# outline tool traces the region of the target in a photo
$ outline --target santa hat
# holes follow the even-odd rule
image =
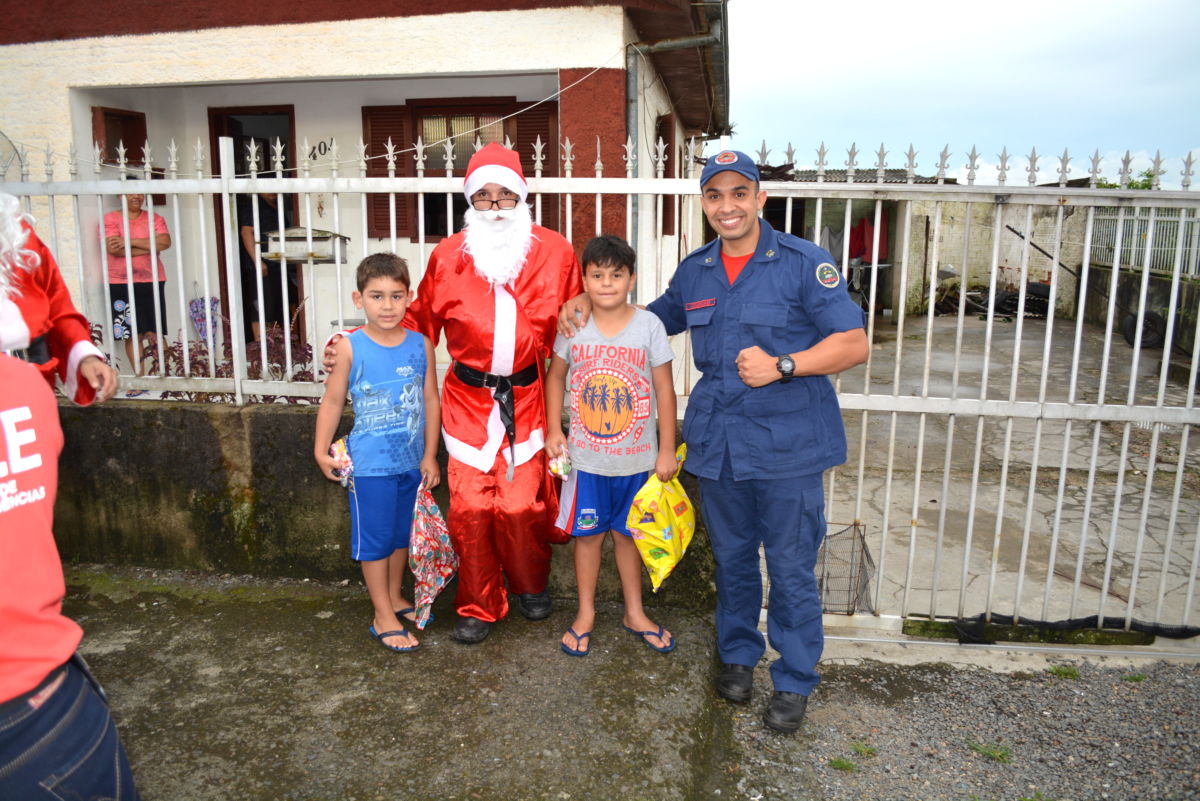
[[[526,200],[528,189],[517,153],[493,141],[477,151],[470,159],[465,177],[464,194],[468,200],[486,184],[495,183],[517,194],[522,202]]]

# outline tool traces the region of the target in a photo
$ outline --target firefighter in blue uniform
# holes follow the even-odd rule
[[[694,362],[703,375],[689,398],[682,432],[689,451],[685,468],[700,479],[702,513],[717,565],[716,625],[721,668],[715,691],[728,700],[745,703],[752,695],[753,669],[766,649],[758,627],[762,595],[758,545],[764,547],[769,578],[768,638],[781,657],[770,666],[775,691],[764,714],[765,725],[782,732],[796,731],[804,716],[808,696],[819,680],[815,669],[823,647],[822,614],[814,570],[817,550],[825,533],[822,471],[846,461],[846,440],[839,407],[829,376],[865,361],[869,352],[862,311],[850,298],[829,253],[811,243],[776,231],[758,215],[766,200],[753,159],[738,151],[724,151],[709,159],[700,177],[702,210],[719,237],[683,259],[664,294],[646,307],[661,318],[669,335],[691,330]],[[560,329],[583,308],[574,300],[564,306]]]

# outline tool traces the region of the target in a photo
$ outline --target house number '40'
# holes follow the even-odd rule
[[[323,157],[327,155],[331,152],[333,141],[332,137],[329,141],[321,141],[311,148],[308,157],[311,160],[315,160],[319,157]]]

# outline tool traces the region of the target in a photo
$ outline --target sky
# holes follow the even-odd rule
[[[943,146],[951,150],[949,174],[965,181],[967,154],[975,145],[985,166],[977,183],[995,183],[998,155],[1006,146],[1010,157],[1007,182],[1025,184],[1031,148],[1039,154],[1039,182],[1058,180],[1059,156],[1068,149],[1072,177],[1086,177],[1094,151],[1102,155],[1102,175],[1115,182],[1124,152],[1133,154],[1133,174],[1150,166],[1156,150],[1164,157],[1163,188],[1179,188],[1184,157],[1192,150],[1200,174],[1200,3],[1195,0],[1144,0],[1137,4],[1112,0],[1007,0],[997,3],[974,0],[852,0],[729,0],[731,147],[753,153],[766,141],[770,165],[784,164],[789,141],[796,150],[796,164],[814,167],[821,142],[829,149],[827,169],[844,169],[850,144],[858,144],[858,169],[873,169],[881,142],[886,146],[888,167],[903,167],[910,143],[917,151],[917,174],[933,175]],[[1200,188],[1199,173],[1193,177],[1193,189]]]

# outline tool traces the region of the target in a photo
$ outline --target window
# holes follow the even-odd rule
[[[147,140],[146,115],[141,112],[103,107],[92,107],[92,140],[99,145],[101,163],[114,165],[119,163],[118,145],[124,145],[127,164],[140,166],[144,163],[143,148]]]
[[[476,137],[483,144],[509,139],[518,151],[527,179],[534,176],[533,144],[539,135],[544,145],[542,175],[558,176],[557,106],[551,102],[532,106],[510,98],[466,98],[416,101],[400,106],[369,106],[363,108],[364,140],[368,147],[367,176],[384,178],[388,173],[386,150],[389,137],[397,152],[395,168],[396,176],[413,176],[417,173],[412,148],[419,135],[426,148],[425,175],[443,175],[446,168],[441,140],[453,136],[453,168],[455,176],[462,176],[473,153]],[[452,197],[451,220],[447,219],[446,196],[436,194],[423,197],[424,225],[426,240],[437,239],[458,228],[467,203],[460,193]],[[387,239],[391,235],[390,206],[388,194],[376,194],[368,197],[368,236]],[[396,195],[395,225],[397,237],[417,238],[416,195]],[[542,224],[555,229],[558,224],[558,196],[545,195],[542,200]]]

